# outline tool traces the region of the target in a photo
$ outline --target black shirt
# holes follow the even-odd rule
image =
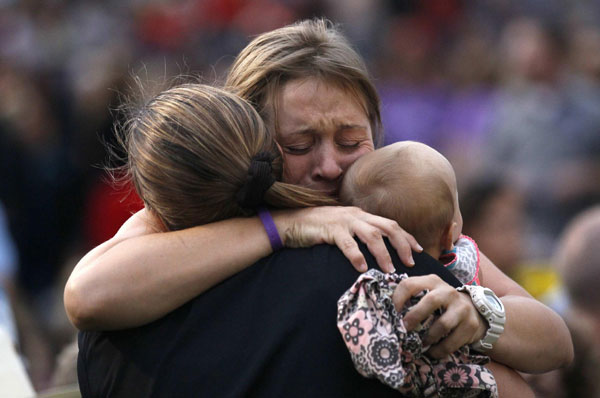
[[[361,377],[355,369],[336,325],[337,300],[355,281],[359,275],[336,247],[322,245],[306,249],[285,249],[273,254],[223,282],[157,321],[138,328],[109,332],[80,332],[79,339],[78,377],[83,398],[96,397],[234,397],[249,396],[272,397],[295,397],[400,396],[397,392],[375,380]],[[436,273],[455,286],[461,285],[442,265],[428,255],[413,253],[417,266],[405,268],[392,251],[394,263],[398,271],[416,275]],[[362,246],[370,266],[374,266],[374,260]]]

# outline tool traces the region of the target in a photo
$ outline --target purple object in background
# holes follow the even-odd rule
[[[432,146],[436,146],[446,96],[443,89],[436,87],[421,87],[394,85],[379,88],[382,104],[382,119],[385,135],[385,145],[402,140],[413,140],[425,143]]]
[[[380,89],[382,104],[382,118],[385,135],[385,145],[402,140],[413,140],[425,143],[443,151],[448,144],[456,140],[466,143],[473,141],[477,143],[489,132],[494,110],[493,102],[494,94],[493,90],[482,88],[452,91],[441,87],[414,87],[396,85]]]

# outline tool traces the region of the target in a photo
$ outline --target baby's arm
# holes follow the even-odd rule
[[[76,266],[67,283],[64,294],[65,309],[73,324],[80,329],[115,329],[138,326],[157,319],[185,303],[199,294],[271,253],[271,245],[258,217],[232,219],[179,231],[161,232],[158,224],[144,209],[130,218],[113,238],[89,252]],[[324,207],[273,212],[274,220],[286,247],[306,247],[322,243],[336,244],[357,269],[366,270],[365,260],[354,239],[355,235],[365,242],[383,269],[391,271],[391,260],[381,236],[388,236],[405,264],[411,262],[411,248],[418,249],[416,241],[393,221],[366,213],[354,207]]]

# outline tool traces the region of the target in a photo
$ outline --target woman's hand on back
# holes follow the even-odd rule
[[[395,272],[391,259],[382,237],[387,237],[398,253],[400,259],[406,266],[413,266],[412,249],[419,252],[423,250],[414,237],[402,229],[395,221],[368,213],[356,207],[327,206],[292,210],[286,210],[273,212],[274,219],[285,246],[290,247],[308,247],[318,244],[326,243],[336,245],[344,254],[358,271],[363,272],[367,270],[366,260],[353,236],[355,236],[365,243],[380,267],[385,272]]]

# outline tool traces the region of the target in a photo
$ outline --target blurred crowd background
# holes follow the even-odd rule
[[[573,308],[555,261],[561,235],[574,216],[600,201],[600,5],[597,1],[541,0],[278,0],[45,0],[0,0],[0,279],[4,288],[0,303],[11,303],[13,315],[1,310],[15,319],[12,334],[36,389],[42,390],[61,383],[59,352],[73,340],[74,332],[63,312],[62,292],[67,275],[85,252],[110,237],[140,203],[128,186],[113,187],[105,177],[106,145],[113,143],[113,126],[122,97],[131,94],[135,75],[147,86],[167,84],[176,75],[200,76],[204,83],[219,83],[231,61],[252,36],[307,17],[325,16],[338,24],[366,60],[381,94],[386,143],[409,139],[429,143],[448,157],[456,168],[466,233],[476,238],[482,250],[502,269],[567,318]],[[539,396],[567,396],[564,387],[553,387]],[[590,274],[587,283],[600,289],[598,277]],[[586,348],[594,333],[584,331],[582,339]],[[551,378],[557,386],[565,376],[559,373]]]

